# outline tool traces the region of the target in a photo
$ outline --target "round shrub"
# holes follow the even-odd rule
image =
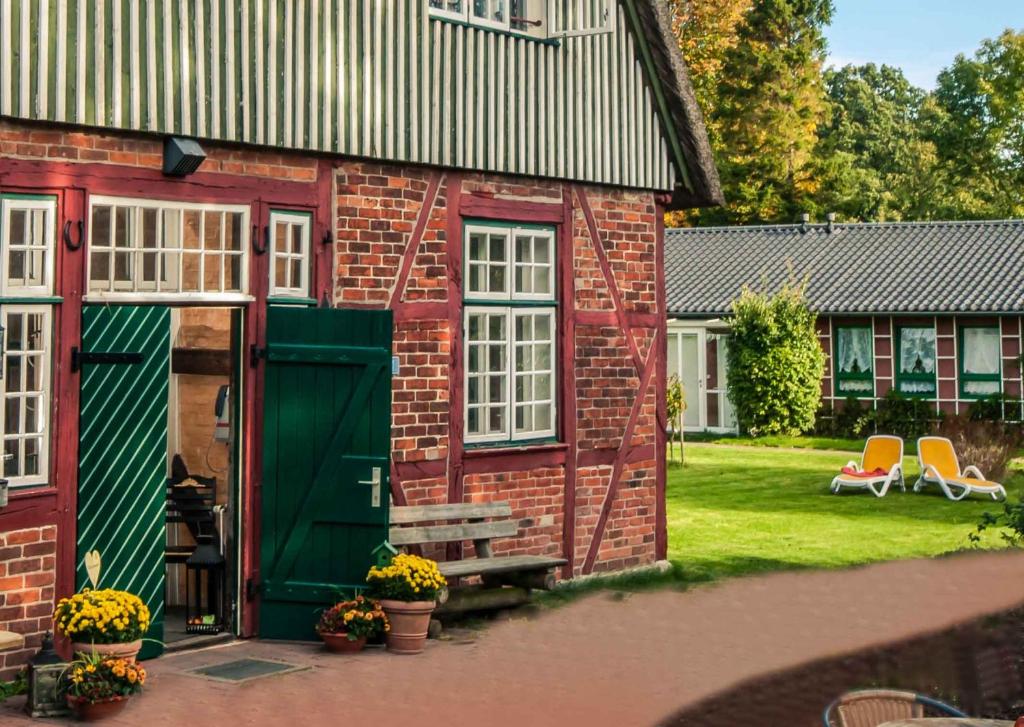
[[[821,379],[824,373],[825,355],[820,346],[815,328],[816,314],[807,307],[805,296],[806,283],[789,282],[774,294],[744,289],[732,306],[734,315],[727,354],[728,366],[728,394],[741,428],[753,436],[799,434],[813,428],[821,396]]]

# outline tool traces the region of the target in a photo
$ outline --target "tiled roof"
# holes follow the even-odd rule
[[[802,225],[666,229],[666,284],[669,316],[724,315],[744,286],[776,288],[788,279],[790,269],[799,279],[807,274],[809,304],[821,313],[1024,312],[1024,220],[1006,221],[836,224],[830,233],[827,225]]]

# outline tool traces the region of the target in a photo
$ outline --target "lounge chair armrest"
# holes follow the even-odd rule
[[[932,479],[936,480],[941,483],[945,484],[944,478],[942,477],[934,466],[929,464],[924,467],[923,476]]]
[[[859,467],[859,463],[853,460],[849,460],[844,467],[860,468]]]
[[[969,476],[974,477],[981,480],[985,480],[984,476],[978,468],[978,467],[974,465],[970,465],[963,470],[963,476]]]

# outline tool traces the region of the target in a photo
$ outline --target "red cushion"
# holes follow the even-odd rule
[[[882,477],[887,475],[888,471],[886,469],[879,467],[871,471],[867,471],[857,470],[852,467],[846,466],[841,469],[842,474],[850,476],[868,478]]]

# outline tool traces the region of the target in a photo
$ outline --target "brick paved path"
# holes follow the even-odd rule
[[[827,657],[935,631],[1024,603],[1024,553],[1016,552],[890,563],[851,570],[774,574],[681,593],[665,592],[633,595],[621,600],[604,593],[529,620],[519,619],[494,625],[471,640],[431,642],[424,655],[400,658],[375,649],[354,657],[329,655],[312,645],[250,641],[151,661],[152,688],[107,725],[153,727],[186,725],[190,727],[270,725],[292,727],[328,725],[502,726],[593,725],[650,725],[686,706],[748,678]],[[184,674],[188,668],[227,661],[244,655],[286,660],[309,669],[232,686]],[[27,725],[11,699],[0,711],[0,725]]]

